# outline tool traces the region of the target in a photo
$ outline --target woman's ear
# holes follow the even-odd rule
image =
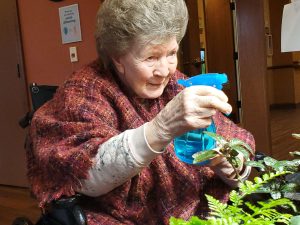
[[[119,73],[123,75],[125,73],[125,69],[122,62],[121,63],[121,59],[120,58],[122,57],[113,57],[112,60],[115,67],[118,72]]]

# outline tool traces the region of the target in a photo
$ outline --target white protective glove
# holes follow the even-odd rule
[[[146,124],[145,131],[145,136],[150,146],[154,149],[160,151],[176,137],[181,135],[188,131],[208,127],[211,123],[211,117],[218,111],[228,114],[232,112],[232,107],[227,103],[228,99],[224,92],[213,87],[200,85],[198,86],[192,86],[184,89],[167,104],[153,120]]]

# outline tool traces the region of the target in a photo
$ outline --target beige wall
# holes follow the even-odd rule
[[[52,84],[59,85],[76,69],[96,58],[96,53],[94,39],[95,16],[100,2],[99,0],[66,0],[61,2],[26,0],[18,0],[19,12],[22,40],[24,55],[25,71],[28,83],[34,82],[42,84]],[[62,44],[59,19],[58,8],[64,6],[70,5],[78,2],[82,36],[82,41],[68,44]],[[78,54],[79,62],[71,63],[69,56],[69,46],[76,46]]]

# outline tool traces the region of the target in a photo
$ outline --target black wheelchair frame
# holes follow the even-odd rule
[[[36,225],[87,225],[87,220],[84,211],[80,208],[79,204],[80,194],[74,196],[65,198],[63,197],[48,204],[46,208],[42,212],[41,216],[37,222]],[[29,87],[30,95],[32,103],[32,110],[26,113],[26,115],[19,121],[19,125],[23,128],[30,126],[30,123],[35,111],[40,107],[46,102],[52,98],[56,91],[57,86],[49,85],[37,85],[36,83],[32,83]],[[12,225],[34,225],[28,218],[24,217],[18,217],[13,221]],[[27,147],[26,144],[25,142],[25,147]],[[27,137],[25,141],[26,143]]]

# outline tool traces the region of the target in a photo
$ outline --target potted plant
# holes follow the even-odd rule
[[[198,163],[212,158],[218,155],[222,155],[234,168],[239,180],[239,175],[237,171],[242,162],[236,156],[241,153],[247,161],[247,165],[257,168],[260,172],[259,176],[254,178],[253,181],[248,180],[241,182],[237,190],[231,191],[228,205],[221,202],[209,195],[206,195],[211,213],[209,218],[201,219],[196,216],[192,217],[188,222],[174,217],[170,218],[170,225],[238,225],[242,224],[257,225],[269,225],[286,224],[293,225],[300,224],[300,216],[297,216],[297,201],[300,200],[300,175],[299,171],[300,159],[288,160],[279,161],[268,156],[262,157],[256,161],[250,160],[254,154],[249,145],[238,139],[226,140],[221,136],[214,133],[206,132],[206,134],[214,138],[217,143],[217,148],[197,153],[193,155],[194,163]],[[292,155],[296,157],[300,157],[300,152],[293,152]],[[262,193],[264,197],[259,199],[254,196]],[[300,139],[300,135],[293,134],[293,136]]]

